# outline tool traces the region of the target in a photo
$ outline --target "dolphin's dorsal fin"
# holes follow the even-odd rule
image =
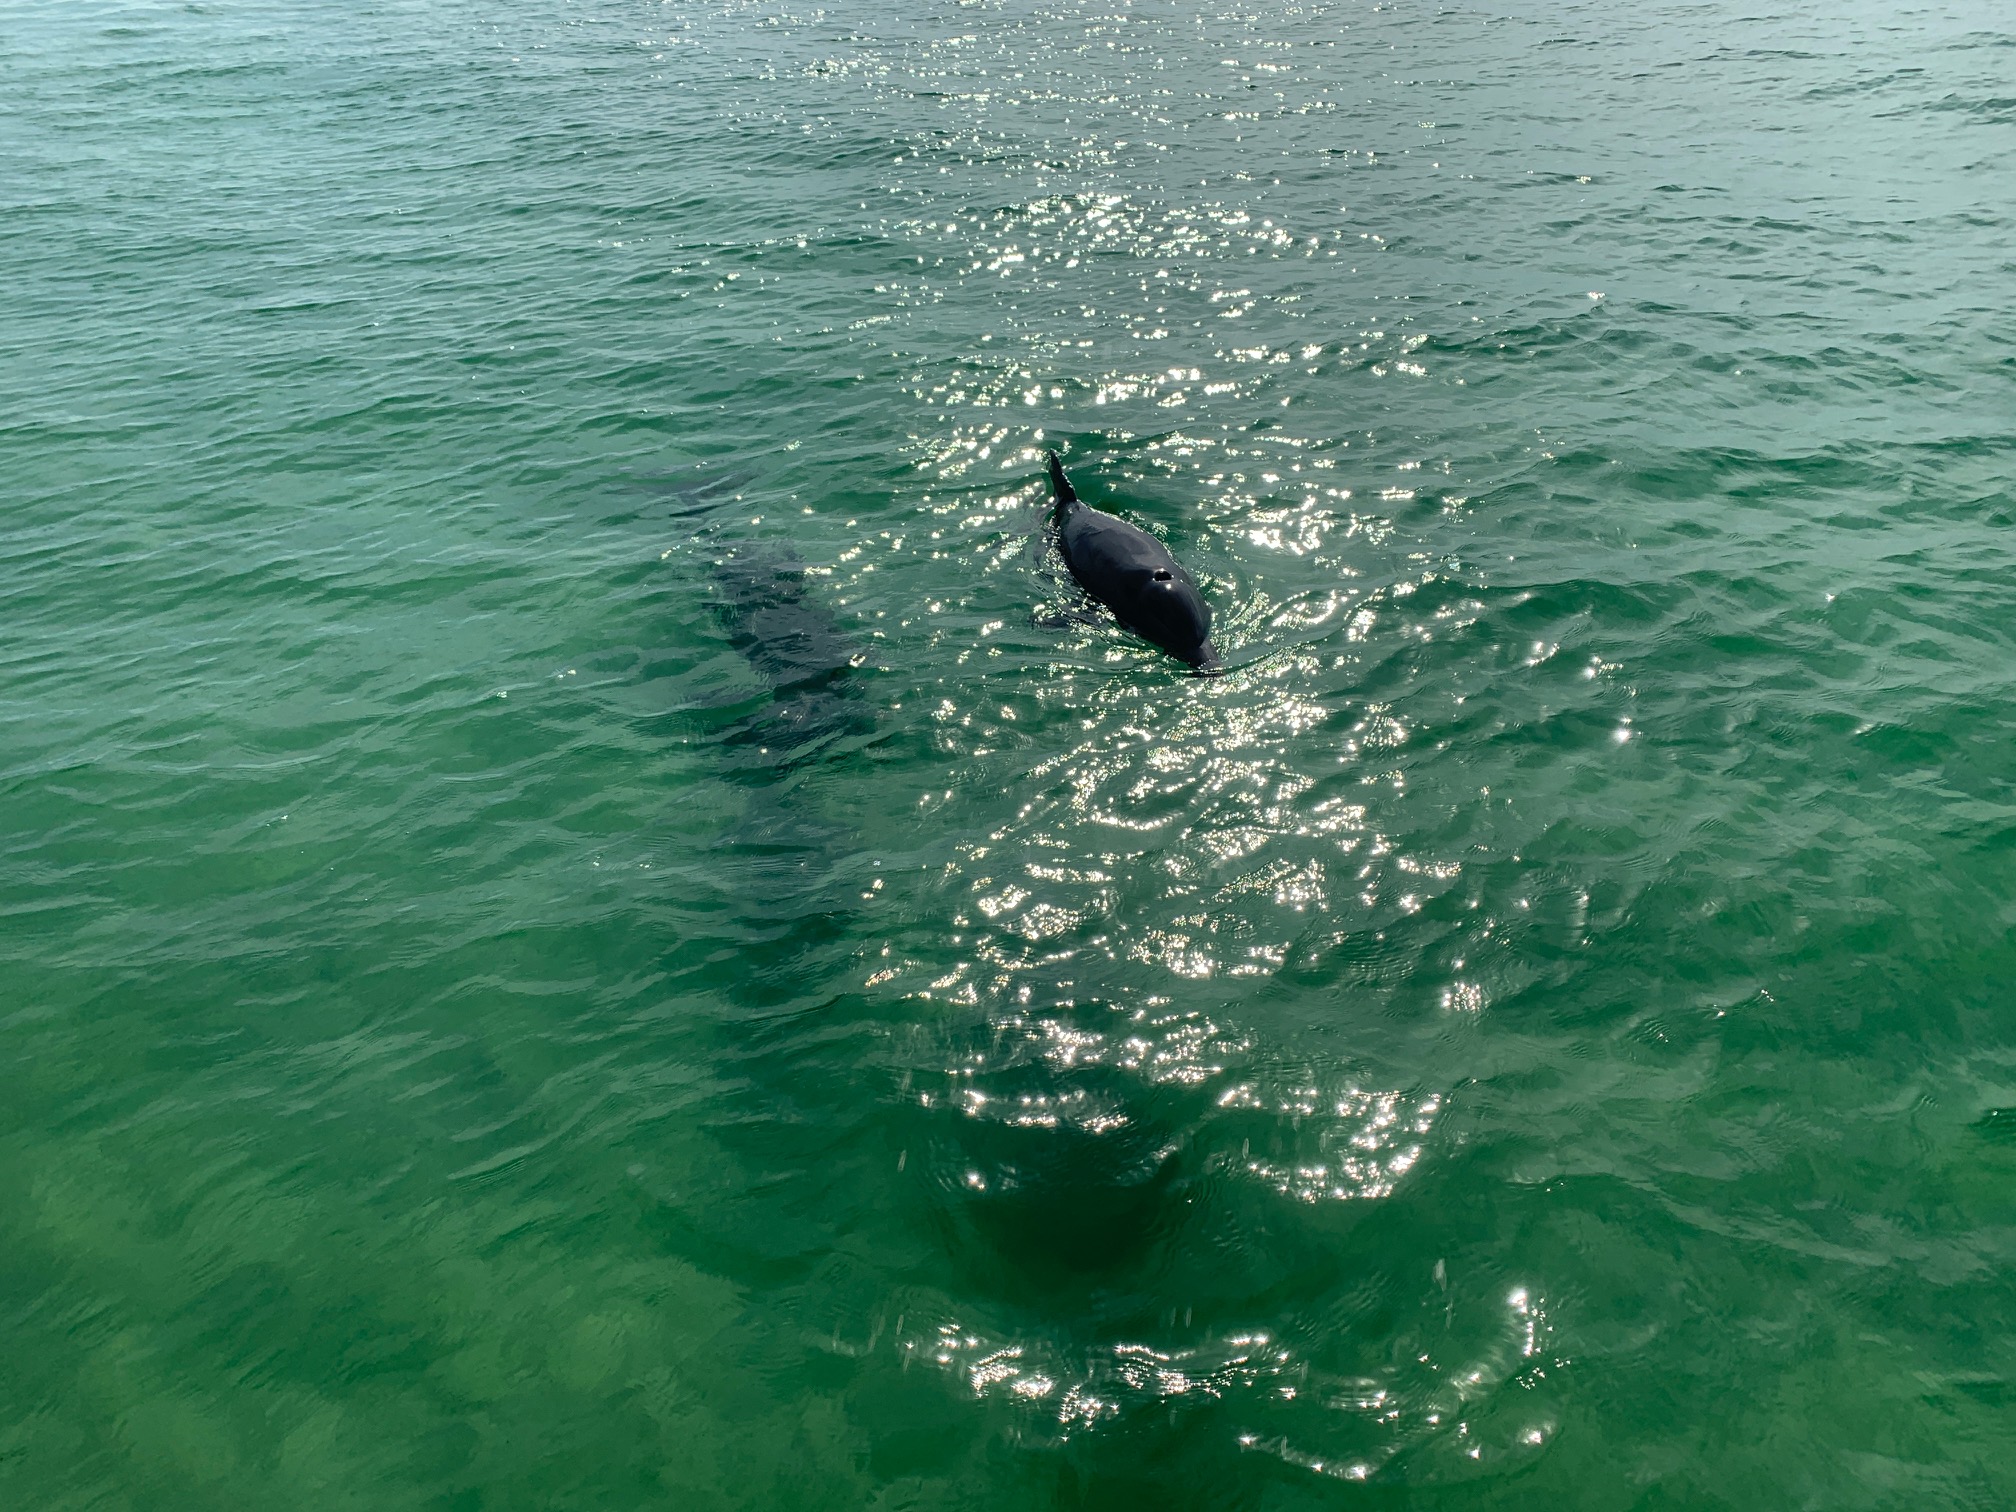
[[[1054,450],[1047,453],[1048,469],[1053,488],[1054,502],[1060,516],[1067,505],[1078,503],[1078,497],[1063,470],[1059,459]]]

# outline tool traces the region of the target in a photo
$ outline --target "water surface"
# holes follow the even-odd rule
[[[1997,1507],[2016,1499],[2012,740],[2015,34],[1990,5],[1310,3],[366,4],[17,5],[0,12],[0,464],[3,468],[0,944],[0,1489],[23,1509],[1314,1508]],[[1035,531],[1050,445],[1086,496],[1162,533],[1215,601],[1230,676],[1203,681],[1109,627],[1037,623],[1072,600]]]

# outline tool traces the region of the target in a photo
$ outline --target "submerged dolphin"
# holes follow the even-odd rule
[[[730,744],[754,749],[741,774],[759,781],[771,780],[804,763],[839,753],[845,741],[873,734],[873,717],[852,674],[865,658],[822,604],[810,594],[806,566],[786,547],[738,542],[713,564],[715,611],[732,644],[769,688],[769,702],[742,721],[728,738]]]
[[[1107,607],[1123,627],[1190,665],[1201,674],[1222,672],[1222,663],[1210,641],[1211,611],[1192,579],[1159,540],[1134,525],[1081,503],[1053,451],[1048,456],[1061,552],[1074,577],[1091,596]]]

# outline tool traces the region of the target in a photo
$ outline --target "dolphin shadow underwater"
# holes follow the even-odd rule
[[[1157,538],[1133,524],[1083,503],[1065,474],[1056,452],[1045,454],[1053,493],[1054,522],[1060,552],[1074,579],[1127,630],[1191,666],[1200,675],[1215,675],[1225,669],[1210,639],[1212,612],[1191,576]]]

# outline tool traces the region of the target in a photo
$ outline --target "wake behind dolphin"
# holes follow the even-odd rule
[[[1060,549],[1074,577],[1091,596],[1106,606],[1126,629],[1192,666],[1199,674],[1216,674],[1224,668],[1209,638],[1212,613],[1193,580],[1159,540],[1134,525],[1083,504],[1064,473],[1055,451],[1046,454],[1053,490]]]

